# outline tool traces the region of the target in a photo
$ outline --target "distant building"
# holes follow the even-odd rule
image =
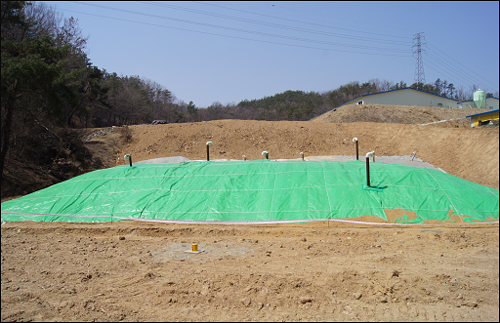
[[[471,118],[471,127],[473,127],[485,124],[490,122],[494,120],[499,120],[499,110],[498,109],[476,114],[467,116],[467,118]]]
[[[485,105],[483,108],[490,110],[498,110],[499,108],[499,98],[495,97],[487,97],[485,101]],[[461,108],[477,108],[473,100],[469,100],[465,101],[459,102],[458,107]]]
[[[395,105],[420,106],[431,107],[447,107],[456,108],[459,101],[431,93],[411,88],[406,88],[402,89],[399,89],[375,93],[364,95],[343,104],[341,106],[353,104],[372,104]]]

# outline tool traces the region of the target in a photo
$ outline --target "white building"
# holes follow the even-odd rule
[[[489,97],[485,99],[485,106],[481,108],[491,110],[498,110],[499,108],[499,98],[493,97]],[[460,102],[459,103],[458,107],[463,108],[477,108],[473,100],[469,100]]]
[[[420,106],[431,107],[444,107],[457,108],[459,101],[431,93],[410,88],[403,88],[405,89],[400,89],[368,94],[347,102],[337,107],[354,104],[372,104],[395,105]]]

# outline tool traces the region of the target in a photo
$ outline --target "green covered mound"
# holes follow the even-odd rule
[[[374,222],[423,223],[431,221],[486,222],[499,221],[499,191],[494,189],[470,182],[435,170],[388,163],[370,163],[370,186],[366,185],[366,166],[364,161],[337,162],[333,161],[271,161],[263,159],[254,161],[200,162],[157,164],[124,165],[85,174],[14,200],[1,203],[1,221],[42,221],[97,222],[128,220],[140,220],[169,222],[182,221],[211,221],[264,223],[311,221],[331,219],[346,220],[369,216],[379,220]],[[397,218],[387,216],[399,211]]]

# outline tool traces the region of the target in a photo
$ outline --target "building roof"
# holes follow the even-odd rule
[[[493,110],[485,112],[472,115],[466,116],[466,118],[478,116],[483,115],[497,113],[499,112],[499,109],[495,109],[497,110]]]
[[[498,99],[500,98],[496,97],[490,96],[492,97],[488,97],[484,98],[487,100],[488,99],[493,99],[500,100]],[[471,102],[475,101],[473,100],[467,100],[463,101],[460,101],[460,103]]]

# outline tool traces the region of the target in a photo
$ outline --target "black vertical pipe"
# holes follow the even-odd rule
[[[268,154],[266,154],[266,159],[270,159],[268,157]]]
[[[209,144],[207,144],[207,161],[209,161]]]
[[[131,168],[132,166],[132,158],[130,154],[129,156],[129,162]]]
[[[366,157],[366,170],[367,182],[367,186],[370,186],[370,179],[369,164],[369,157]]]
[[[359,151],[358,142],[356,139],[356,160],[359,160]]]

